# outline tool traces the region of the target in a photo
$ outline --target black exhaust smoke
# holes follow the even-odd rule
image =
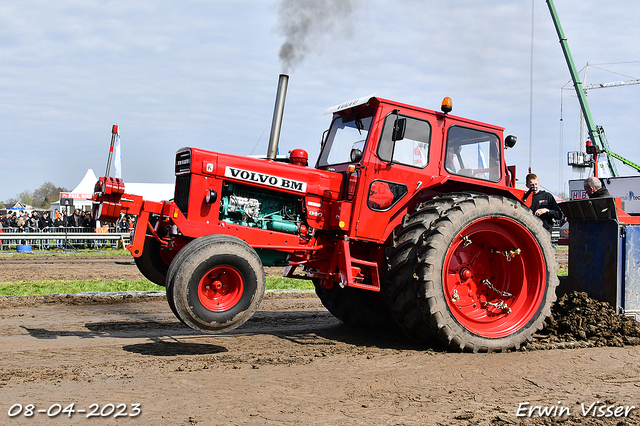
[[[267,158],[273,160],[276,158],[278,149],[285,102],[289,76],[284,74],[280,74],[272,123],[271,131],[267,153]]]

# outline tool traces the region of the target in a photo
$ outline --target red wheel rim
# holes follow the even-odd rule
[[[240,301],[244,290],[244,283],[241,275],[238,270],[230,266],[218,266],[208,271],[201,279],[198,288],[198,296],[200,301],[204,307],[211,311],[220,312],[230,309]]]
[[[453,315],[459,323],[471,332],[487,338],[498,338],[510,335],[524,327],[536,316],[545,294],[546,280],[546,264],[542,251],[532,234],[521,224],[511,219],[503,217],[489,217],[476,220],[464,228],[455,238],[446,255],[443,272],[443,287],[448,306]]]

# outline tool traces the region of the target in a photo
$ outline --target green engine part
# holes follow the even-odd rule
[[[298,223],[277,220],[273,220],[267,223],[269,229],[276,231],[291,233],[296,233],[298,230]]]
[[[255,249],[260,258],[263,265],[266,266],[284,266],[288,264],[287,260],[288,254],[284,252],[266,249]]]
[[[220,219],[226,222],[244,226],[253,227],[294,234],[298,232],[300,222],[299,203],[298,197],[289,194],[268,190],[260,191],[255,188],[228,182],[221,193]]]

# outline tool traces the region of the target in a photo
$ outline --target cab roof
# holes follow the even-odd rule
[[[405,109],[415,110],[425,112],[429,114],[444,115],[444,113],[403,103],[381,98],[373,94],[362,97],[336,105],[329,108],[324,112],[325,115],[339,113],[370,103],[372,99],[374,99],[381,104],[393,105]],[[501,132],[505,130],[504,127],[478,121],[463,117],[446,114],[451,118],[461,123],[466,123],[478,125],[496,130]]]

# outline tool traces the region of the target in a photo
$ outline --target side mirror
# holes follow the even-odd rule
[[[404,139],[405,135],[406,127],[406,122],[407,122],[406,118],[396,118],[393,129],[392,136],[392,141],[396,141]]]
[[[360,162],[363,156],[362,150],[355,148],[351,150],[350,155],[350,159],[352,163],[356,163]]]
[[[513,135],[510,135],[505,138],[505,148],[513,148],[515,145],[517,141],[517,137]]]

